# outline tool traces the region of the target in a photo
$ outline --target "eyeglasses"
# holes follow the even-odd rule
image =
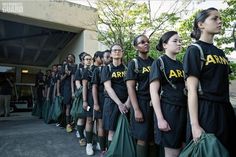
[[[143,40],[137,43],[140,44],[145,44],[145,43],[149,44],[150,43],[149,40]]]
[[[111,51],[115,52],[116,51],[121,52],[123,50],[121,49],[112,49]]]

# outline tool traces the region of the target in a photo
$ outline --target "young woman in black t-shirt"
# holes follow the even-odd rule
[[[148,56],[149,48],[149,39],[144,35],[138,35],[134,40],[133,44],[139,56],[129,62],[125,80],[126,80],[126,83],[130,100],[131,100],[132,109],[131,116],[131,131],[133,138],[137,139],[136,152],[137,157],[152,157],[152,155],[156,150],[154,146],[153,114],[153,108],[150,104],[149,81],[149,75],[150,69],[153,59]],[[155,149],[149,149],[153,147]]]
[[[218,10],[214,8],[209,8],[202,11],[195,18],[193,30],[191,37],[196,39],[202,50],[203,50],[205,61],[200,60],[200,49],[193,45],[189,46],[183,60],[185,75],[186,73],[188,92],[188,100],[189,116],[187,128],[187,139],[188,143],[192,139],[197,140],[203,132],[210,133],[214,133],[221,142],[228,150],[231,157],[236,157],[236,151],[235,147],[236,139],[236,122],[234,112],[229,99],[229,80],[228,76],[230,71],[227,59],[223,51],[215,46],[213,44],[214,35],[219,34],[221,30],[222,22]],[[199,86],[199,82],[202,89],[201,93],[198,92]],[[201,64],[203,61],[203,66],[201,69]]]
[[[125,69],[125,65],[123,64],[122,63],[123,53],[124,53],[122,48],[119,44],[115,44],[111,46],[111,51],[112,63],[104,67],[102,70],[101,80],[104,84],[105,90],[106,90],[104,103],[103,112],[103,125],[105,130],[108,131],[108,147],[112,140],[112,138],[116,129],[117,121],[121,112],[122,113],[124,114],[128,112],[129,101],[128,96],[127,89],[124,80]]]
[[[99,66],[101,63],[101,61],[96,58],[97,51],[94,56],[94,63],[92,66],[86,67],[85,66],[84,71],[82,75],[83,96],[83,107],[86,112],[86,127],[85,125],[87,143],[86,148],[86,154],[89,155],[93,155],[94,153],[92,144],[93,134],[93,108],[92,89],[92,74],[95,68]],[[87,62],[92,61],[92,57],[88,54],[87,53],[84,57],[84,61]]]
[[[92,84],[92,92],[93,100],[94,120],[96,120],[96,124],[98,137],[99,147],[100,145],[101,154],[102,156],[105,152],[106,146],[106,138],[105,133],[103,128],[102,119],[103,110],[104,100],[104,86],[102,82],[101,81],[101,71],[103,67],[107,64],[108,58],[110,53],[106,52],[102,52],[98,51],[96,54],[95,52],[94,59],[103,64],[99,66],[94,69],[91,82]]]
[[[82,88],[82,78],[83,72],[84,72],[86,68],[90,67],[92,63],[91,56],[85,52],[83,52],[79,55],[80,63],[76,71],[75,76],[75,81],[76,89],[78,90]],[[77,123],[77,134],[76,132],[77,138],[79,134],[79,142],[80,146],[86,146],[86,140],[84,134],[86,118],[86,113],[83,114],[81,113],[78,118]]]
[[[164,51],[165,54],[153,62],[151,67],[150,78],[150,90],[151,98],[155,113],[154,123],[155,135],[155,142],[158,144],[163,146],[165,150],[165,157],[177,157],[183,144],[185,140],[186,120],[187,113],[186,102],[186,97],[184,94],[183,90],[185,86],[184,80],[183,69],[182,63],[176,60],[176,56],[179,52],[181,48],[181,42],[178,34],[174,31],[169,31],[164,34],[159,41],[158,45],[156,47],[158,51]]]
[[[63,102],[66,107],[66,131],[68,132],[72,132],[71,120],[70,111],[72,103],[72,97],[74,97],[74,75],[77,68],[77,65],[75,63],[75,56],[73,54],[69,54],[67,57],[67,62],[63,67],[63,95],[62,93],[64,100],[63,98]]]

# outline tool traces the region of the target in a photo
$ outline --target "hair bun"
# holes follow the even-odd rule
[[[159,51],[163,51],[163,47],[161,42],[160,42],[156,45],[156,49]]]

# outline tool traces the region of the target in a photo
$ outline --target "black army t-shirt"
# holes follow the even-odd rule
[[[92,79],[91,83],[94,84],[96,84],[98,86],[99,92],[102,92],[100,93],[104,92],[104,86],[102,82],[101,81],[101,72],[104,66],[99,67],[95,68],[92,75]]]
[[[172,82],[176,87],[176,89],[173,88],[167,81],[165,77],[163,72],[160,69],[161,64],[159,59],[155,60],[152,65],[151,67],[150,76],[150,83],[155,80],[157,79],[160,81],[161,87],[161,101],[171,104],[178,105],[186,105],[186,96],[185,96],[183,91],[185,87],[184,79],[184,75],[182,63],[176,60],[174,60],[170,58],[166,55],[163,55],[162,58],[164,63],[166,76],[167,76],[168,80]]]
[[[88,82],[88,87],[89,91],[92,91],[92,83],[91,85],[92,78],[92,74],[95,68],[97,68],[97,66],[93,65],[92,64],[91,68],[85,68],[83,73],[82,74],[81,80],[87,80]]]
[[[128,68],[125,79],[126,81],[129,80],[135,80],[136,82],[137,91],[137,95],[138,97],[142,97],[142,99],[150,99],[149,84],[149,76],[150,70],[153,60],[151,57],[149,57],[146,59],[145,60],[140,57],[135,58],[137,59],[138,67],[138,71],[136,71],[135,66],[135,61],[133,60],[129,62],[128,67]]]
[[[198,40],[197,44],[199,44],[203,50],[204,56],[206,60],[204,63],[202,70],[201,69],[200,63],[201,65],[200,54],[199,49],[195,46],[193,46],[193,45],[188,48],[183,60],[184,70],[186,77],[190,76],[194,76],[198,78],[200,81],[203,92],[203,95],[199,95],[199,97],[208,100],[218,102],[229,102],[229,82],[228,78],[229,70],[228,61],[223,51],[219,49],[212,44],[206,43]]]
[[[77,69],[77,64],[66,64],[63,66],[63,70],[65,73],[66,69],[69,71],[70,71],[70,75],[68,75],[66,76],[64,81],[67,82],[68,85],[71,81],[71,75],[74,75]]]
[[[80,81],[81,81],[83,70],[84,72],[84,68],[77,68],[76,72],[75,73],[75,80]]]
[[[101,80],[102,82],[103,83],[109,80],[111,81],[111,85],[113,89],[118,97],[123,103],[127,100],[128,96],[127,89],[124,79],[125,71],[125,66],[122,64],[118,66],[114,66],[113,64],[110,64],[110,68],[109,66],[105,66],[102,70]],[[108,96],[107,93],[105,94],[106,98]]]

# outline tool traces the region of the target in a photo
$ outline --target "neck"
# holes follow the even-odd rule
[[[89,65],[84,65],[84,68],[89,68],[91,66]]]
[[[176,60],[176,54],[168,52],[164,53],[170,58],[174,60]]]
[[[99,63],[95,62],[94,63],[95,66],[99,66]]]
[[[139,57],[143,59],[147,59],[148,58],[148,54],[147,53],[143,53],[139,52]]]
[[[112,65],[119,66],[121,63],[121,59],[113,59],[112,63],[114,64]]]
[[[203,33],[199,39],[200,40],[204,42],[212,44],[213,43],[213,39],[214,35],[213,34],[209,34]]]

